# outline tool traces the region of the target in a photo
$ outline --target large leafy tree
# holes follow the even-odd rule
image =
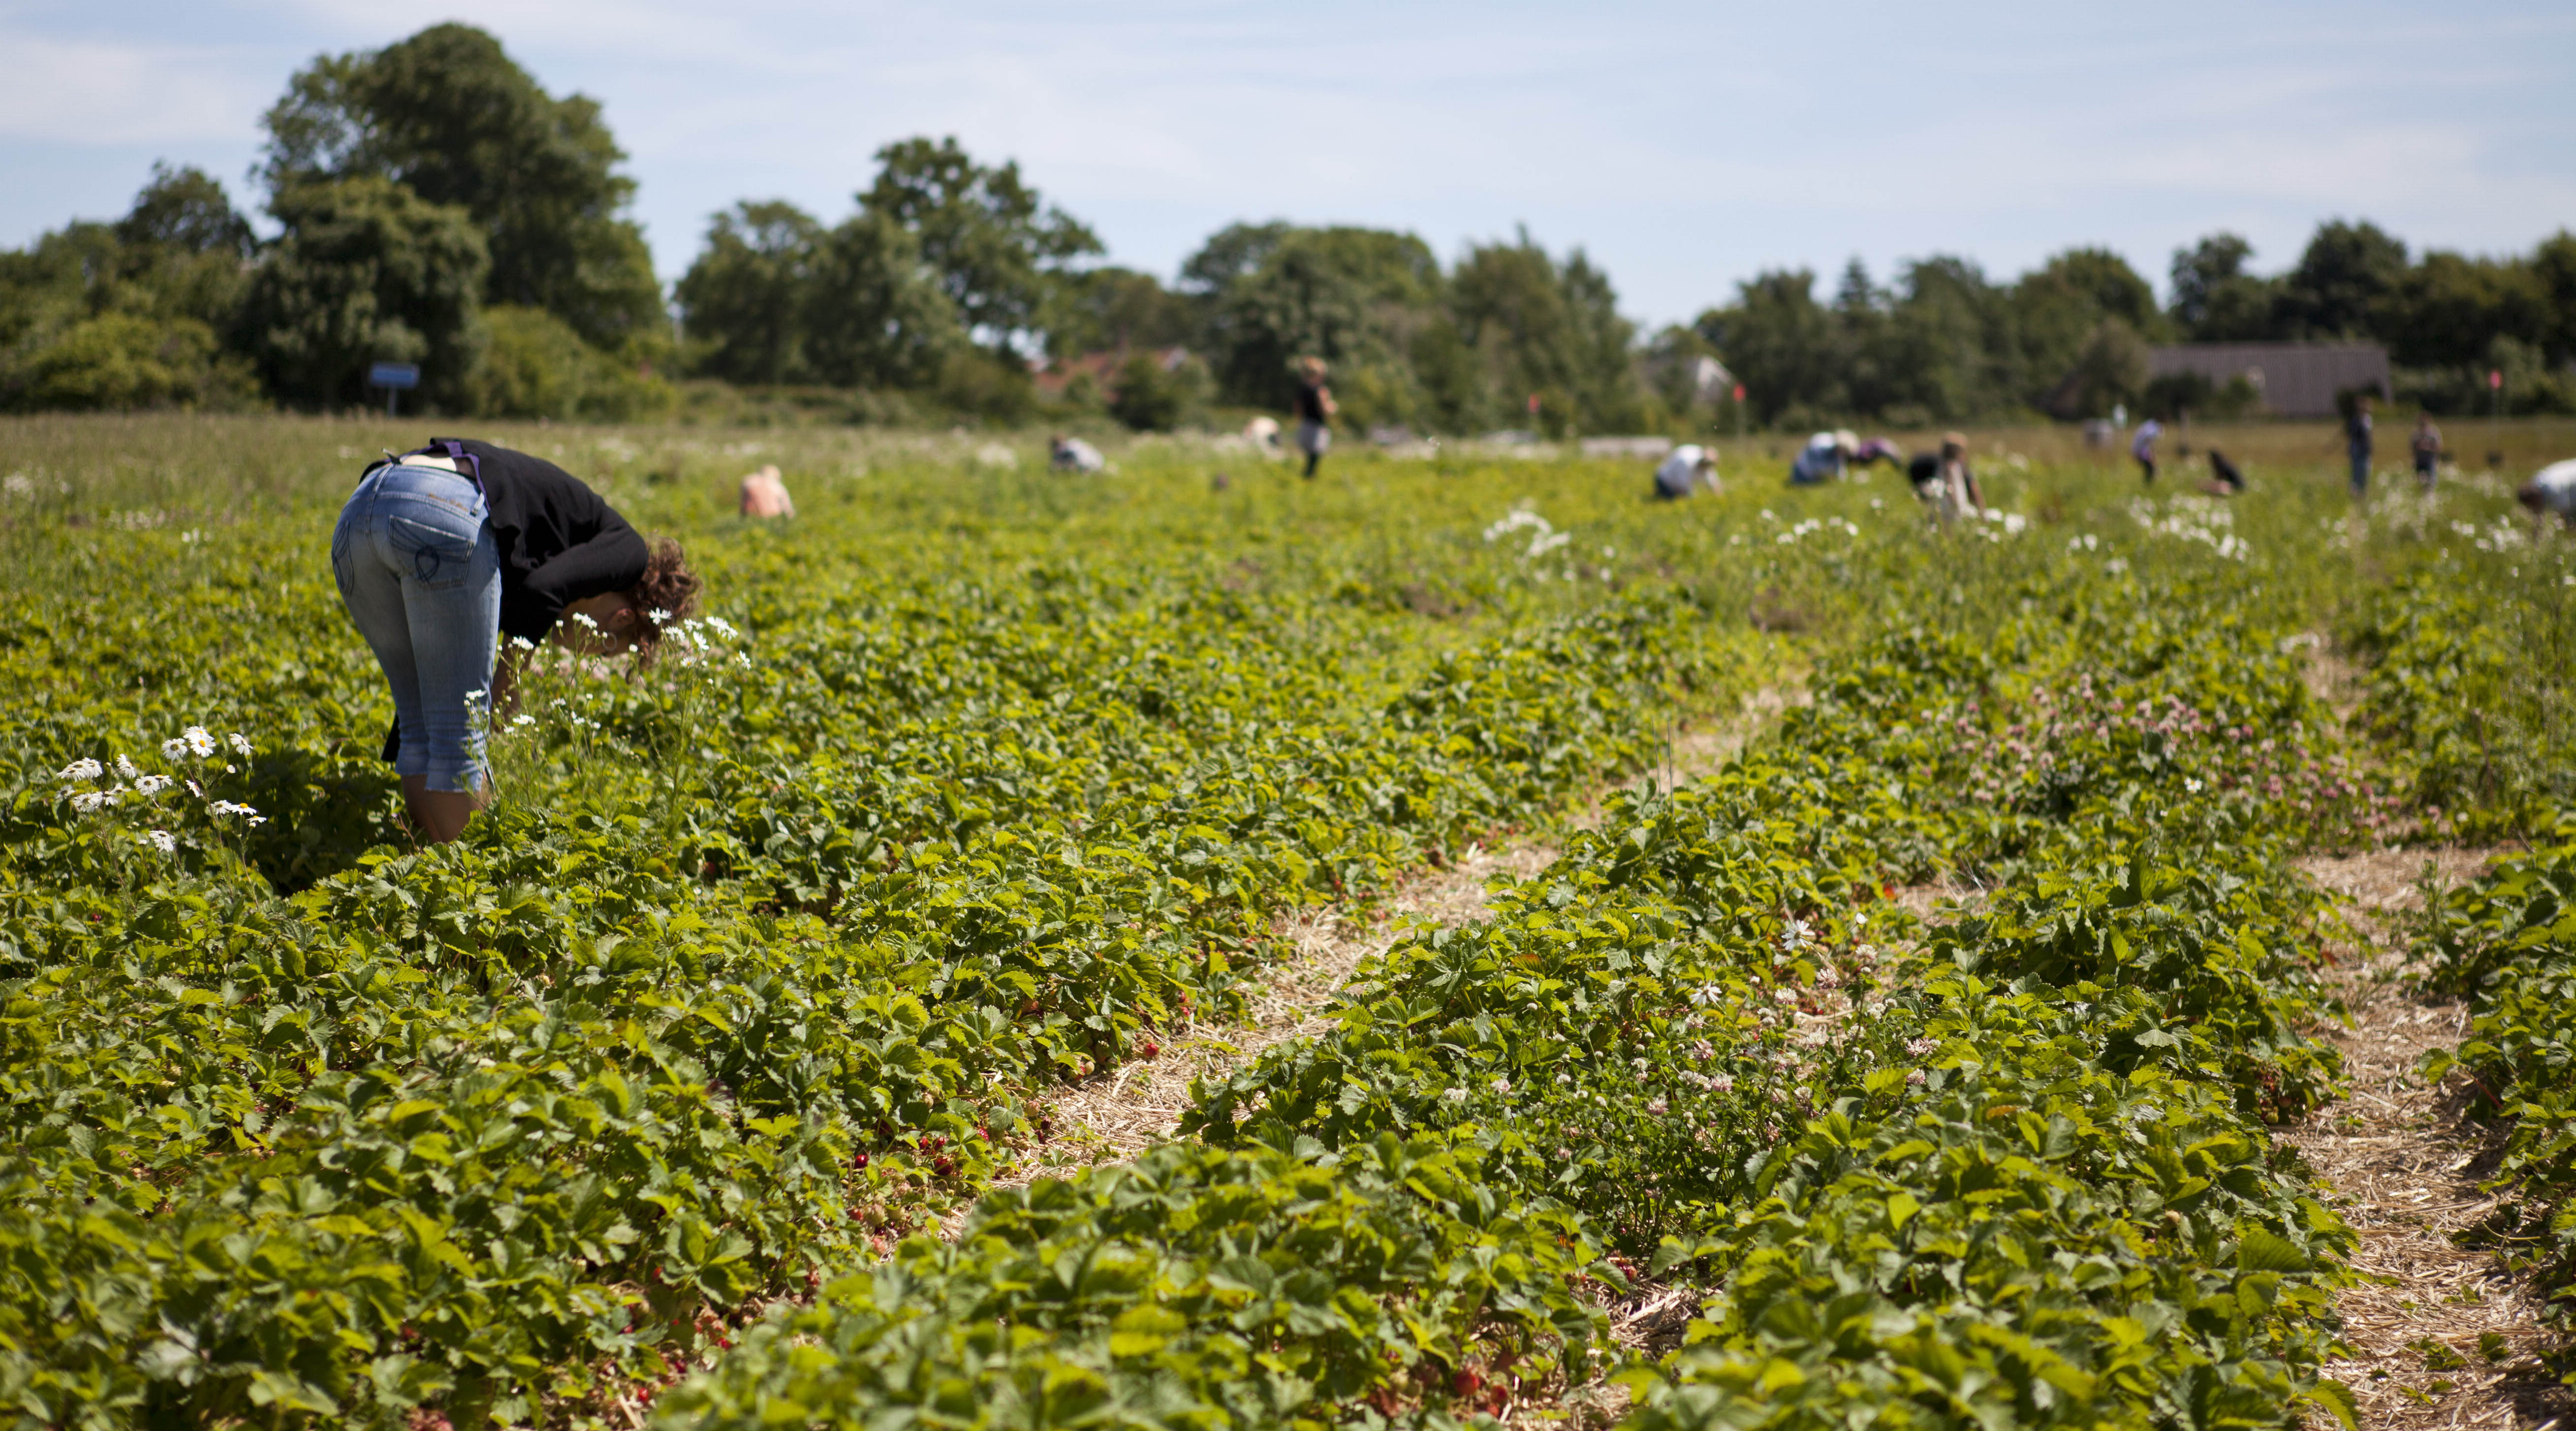
[[[2369,336],[2379,329],[2408,271],[2406,244],[2369,223],[2336,220],[2321,224],[2295,267],[2283,280],[2278,302],[2284,336],[2304,338],[2345,338]]]
[[[806,352],[813,371],[823,382],[858,387],[917,387],[932,381],[964,342],[958,310],[939,285],[911,233],[878,214],[860,212],[834,228],[819,245],[807,323]],[[1007,371],[1025,374],[1015,359]]]
[[[1616,311],[1616,293],[1604,273],[1578,248],[1560,262],[1522,231],[1515,242],[1472,246],[1450,275],[1451,305],[1461,337],[1482,356],[1495,387],[1506,399],[1538,397],[1537,422],[1552,431],[1611,431],[1633,427],[1639,419],[1643,393],[1630,352],[1636,328]]]
[[[2193,341],[2244,341],[2269,338],[2276,329],[2277,284],[2246,271],[2254,250],[2248,239],[2222,230],[2203,237],[2192,248],[2175,250],[2169,270],[2173,294],[2168,316]]]
[[[300,405],[327,409],[363,401],[366,369],[374,361],[413,361],[423,365],[423,398],[452,410],[467,403],[483,340],[478,300],[489,263],[481,230],[461,206],[429,203],[404,185],[375,175],[310,183],[281,192],[271,207],[288,229],[251,280],[242,323],[248,346],[274,394]]]
[[[879,171],[872,185],[858,196],[863,212],[905,231],[947,295],[965,326],[1001,354],[1041,326],[1054,287],[1078,258],[1103,251],[1091,229],[1052,205],[1022,179],[1015,160],[993,167],[977,163],[952,136],[938,141],[916,136],[878,150]]]
[[[18,407],[100,409],[245,405],[253,395],[246,363],[221,351],[220,338],[233,328],[245,286],[244,261],[254,246],[252,231],[216,181],[198,170],[158,165],[127,216],[112,223],[78,222],[42,237],[28,251],[0,253],[0,404]]]
[[[805,332],[825,227],[812,216],[786,201],[744,201],[713,218],[703,250],[674,289],[698,368],[706,374],[739,383],[780,383],[806,380]]]
[[[1315,355],[1337,366],[1336,385],[1358,421],[1410,418],[1414,397],[1408,358],[1424,328],[1447,320],[1439,305],[1446,290],[1436,257],[1415,235],[1355,227],[1283,228],[1247,246],[1235,243],[1246,231],[1239,227],[1216,236],[1228,252],[1201,251],[1183,270],[1201,283],[1223,277],[1206,295],[1209,313],[1205,339],[1224,391],[1236,401],[1267,406],[1282,404],[1293,381],[1290,367],[1299,356]]]
[[[489,256],[485,301],[544,308],[593,343],[611,348],[664,325],[660,288],[639,228],[623,214],[635,188],[596,102],[583,96],[552,97],[483,30],[452,22],[431,27],[383,50],[320,57],[296,75],[265,119],[269,138],[260,172],[278,197],[322,181],[372,177],[401,184],[430,204],[457,206],[483,232]]]
[[[1694,327],[1710,341],[1747,389],[1747,403],[1760,420],[1768,424],[1795,410],[1839,410],[1848,404],[1831,312],[1814,297],[1815,274],[1809,269],[1766,271],[1740,283],[1734,304],[1701,314]]]
[[[932,380],[961,337],[957,309],[936,281],[909,232],[880,215],[862,212],[831,229],[784,201],[742,204],[715,218],[704,250],[676,289],[700,370],[739,383],[817,382],[860,387],[917,387]]]
[[[2057,255],[2013,284],[2010,302],[2017,336],[2015,399],[2036,409],[2078,395],[2069,411],[2108,412],[2113,404],[2134,400],[2146,382],[2144,343],[2162,335],[2165,322],[2150,285],[2120,255],[2101,248],[2073,248]]]

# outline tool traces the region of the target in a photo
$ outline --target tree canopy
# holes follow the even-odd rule
[[[664,324],[660,287],[639,227],[622,215],[635,189],[596,102],[584,96],[551,97],[484,30],[448,22],[380,50],[320,57],[297,74],[264,119],[269,135],[259,172],[271,189],[273,212],[306,185],[367,176],[402,185],[427,203],[459,207],[483,234],[489,257],[483,301],[545,309],[593,343],[609,348]]]
[[[879,171],[870,187],[857,195],[862,210],[907,232],[970,332],[1002,351],[1040,327],[1053,286],[1074,259],[1104,251],[1093,231],[1055,207],[1022,180],[1016,161],[990,167],[973,160],[953,136],[938,140],[915,136],[878,150]]]

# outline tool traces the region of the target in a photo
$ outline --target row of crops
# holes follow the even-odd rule
[[[634,447],[589,454],[639,519],[679,530],[714,581],[713,618],[650,677],[555,666],[495,735],[503,799],[461,845],[414,853],[392,831],[379,695],[318,558],[336,480],[326,471],[230,514],[61,487],[0,529],[29,583],[0,595],[0,674],[47,697],[1,713],[0,1399],[23,1424],[719,1424],[1244,1426],[1459,1422],[1627,1400],[1637,1426],[2283,1422],[2346,1405],[2320,1376],[2347,1230],[2267,1128],[2326,1097],[2337,1074],[2313,963],[2324,911],[2290,857],[2457,829],[2531,828],[2565,792],[2551,698],[2497,649],[2554,621],[2555,548],[2437,547],[2412,509],[2347,524],[2318,496],[2147,506],[2079,471],[1997,482],[2017,519],[1929,533],[1892,491],[1762,492],[1654,510],[1595,465],[1429,472],[1355,463],[1339,487],[1212,491],[1185,453],[1082,488],[892,464],[798,487],[810,515],[785,531],[737,526]],[[1238,1017],[1293,905],[1367,896],[1657,762],[1674,731],[1796,677],[1813,699],[1713,778],[1622,795],[1478,925],[1417,931],[1360,973],[1324,1037],[1285,1045],[1197,1095],[1177,1139],[1132,1163],[1015,1187],[1002,1174],[1050,1136],[1049,1092]],[[1640,1356],[1611,1334],[1613,1308],[1672,1287],[1699,1310],[1671,1357]],[[2319,627],[2375,666],[2361,720],[2348,730],[2306,681]],[[1983,894],[1925,917],[1905,890],[1940,878]],[[2467,588],[2526,622],[2442,613]],[[2489,726],[2466,729],[2446,700],[2468,684]]]

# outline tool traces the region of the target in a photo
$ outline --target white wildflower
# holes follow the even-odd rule
[[[187,753],[187,747],[184,740],[175,738],[161,742],[161,751],[165,758],[175,760],[183,758]]]
[[[189,751],[201,760],[212,755],[219,749],[217,739],[202,726],[190,726],[183,733],[183,738]]]
[[[1663,1097],[1656,1097],[1648,1102],[1646,1109],[1650,1115],[1663,1116],[1668,1112],[1668,1103]]]
[[[70,763],[58,773],[58,778],[65,781],[89,781],[97,779],[103,774],[103,767],[99,761],[89,758],[81,758]]]
[[[1732,1093],[1735,1088],[1735,1080],[1731,1074],[1719,1074],[1710,1079],[1706,1086],[1713,1091],[1722,1094]]]
[[[2185,785],[2187,792],[2195,794],[2203,789],[2203,782],[2197,778],[2186,778]]]
[[[216,801],[209,807],[211,813],[217,816],[239,815],[244,816],[255,816],[259,813],[254,807],[230,801]]]
[[[93,813],[107,802],[107,797],[99,792],[85,791],[73,795],[71,803],[77,813],[86,814]]]
[[[125,755],[119,754],[115,759],[115,767],[119,775],[124,779],[130,781],[138,777],[139,773],[137,769]]]
[[[163,853],[175,853],[175,841],[172,835],[166,831],[156,829],[146,832],[142,839]]]
[[[168,777],[157,775],[144,775],[135,780],[135,789],[138,794],[148,797],[156,795],[172,783]]]
[[[244,736],[236,731],[227,735],[226,740],[230,747],[239,755],[249,758],[254,752],[251,742]]]
[[[647,613],[647,619],[657,626],[666,625],[674,619],[673,613],[661,608],[655,608]]]
[[[1509,1095],[1512,1091],[1512,1086],[1507,1077],[1497,1075],[1491,1082],[1491,1087],[1496,1094]]]

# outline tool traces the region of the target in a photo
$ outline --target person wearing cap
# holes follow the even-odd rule
[[[1715,453],[1711,450],[1698,444],[1684,444],[1673,448],[1655,471],[1655,495],[1660,500],[1674,500],[1691,496],[1702,483],[1713,493],[1719,490]]]
[[[1844,432],[1818,432],[1812,436],[1793,463],[1790,478],[1791,485],[1818,485],[1840,478],[1845,474],[1852,447],[1851,434]]]

